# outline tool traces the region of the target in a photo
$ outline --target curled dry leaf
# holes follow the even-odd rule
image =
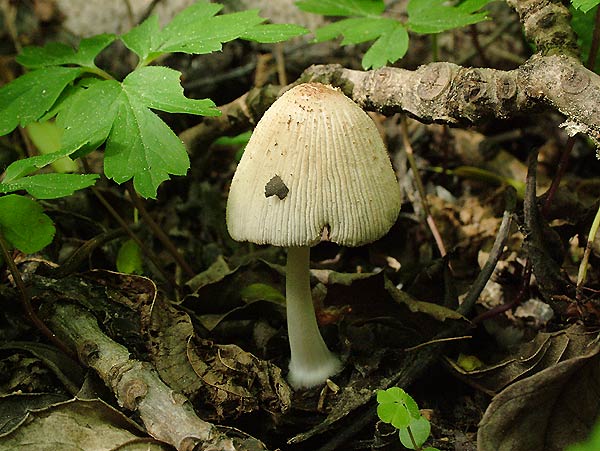
[[[562,451],[570,444],[585,439],[599,413],[600,397],[600,359],[599,355],[600,347],[597,342],[591,342],[582,354],[572,357],[511,385],[494,398],[488,407],[480,424],[477,441],[479,451]]]

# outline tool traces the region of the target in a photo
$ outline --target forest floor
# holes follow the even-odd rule
[[[13,254],[41,317],[57,302],[70,302],[94,314],[105,334],[128,349],[133,358],[152,363],[167,386],[189,397],[199,418],[259,439],[269,450],[402,449],[396,431],[376,419],[374,392],[396,385],[406,389],[432,424],[430,445],[445,451],[532,450],[523,443],[564,443],[585,437],[598,412],[598,348],[594,341],[600,314],[597,291],[600,287],[598,241],[594,242],[585,286],[575,299],[574,285],[600,193],[595,146],[582,138],[576,138],[562,183],[550,201],[546,194],[568,141],[558,113],[540,113],[463,129],[370,113],[386,144],[405,197],[399,218],[386,237],[368,245],[349,249],[325,241],[311,249],[312,285],[318,320],[327,344],[344,360],[344,370],[322,387],[293,391],[285,380],[289,356],[285,310],[284,249],[232,241],[224,219],[228,188],[248,135],[219,140],[190,150],[191,168],[188,175],[163,183],[156,200],[142,201],[142,206],[169,238],[187,265],[184,269],[146,223],[125,187],[101,179],[95,187],[56,201],[43,201],[58,230],[53,243],[38,255]],[[51,410],[64,405],[63,415],[82,416],[84,400],[101,399],[95,434],[123,428],[142,438],[146,433],[128,421],[140,421],[137,415],[119,405],[95,373],[55,349],[27,319],[7,267],[0,269],[0,439],[44,417],[47,421],[35,434],[60,434],[61,423],[50,424]],[[181,70],[187,97],[213,99],[217,105],[226,105],[256,86],[284,85],[297,79],[309,65],[337,63],[357,70],[366,47],[319,44],[298,40],[282,45],[258,46],[238,41],[228,44],[222,52],[200,57],[176,55],[160,63]],[[438,60],[508,70],[526,61],[531,51],[521,34],[518,16],[498,1],[492,8],[493,21],[438,36]],[[13,23],[20,44],[42,44],[57,39],[73,39],[63,27],[64,18],[43,2],[23,2]],[[495,270],[466,318],[456,310],[473,289],[500,233],[506,237]],[[432,60],[430,38],[412,39],[408,55],[396,65],[411,70]],[[160,265],[126,252],[131,241],[104,204],[126,221]],[[4,35],[0,47],[0,80],[7,81],[19,75],[9,35]],[[0,169],[15,160],[26,144],[21,134],[0,138]],[[102,64],[112,73],[124,73],[131,67],[122,47],[114,46],[102,55]],[[411,143],[426,193],[426,211],[415,187],[415,174],[407,164],[405,138]],[[559,273],[567,288],[549,293],[549,282],[532,276],[532,264]],[[163,115],[178,134],[199,122],[195,116]],[[102,151],[87,156],[88,170],[101,173]],[[443,258],[430,226],[433,221],[447,253]],[[500,229],[505,216],[512,220],[508,230]],[[24,411],[36,410],[24,423]],[[539,451],[561,449],[546,444]]]

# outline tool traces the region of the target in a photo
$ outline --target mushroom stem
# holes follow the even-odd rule
[[[286,293],[288,333],[291,353],[288,378],[290,385],[295,388],[311,387],[322,383],[341,369],[341,363],[338,357],[329,351],[319,331],[311,296],[309,264],[310,247],[306,246],[288,248],[286,271]]]

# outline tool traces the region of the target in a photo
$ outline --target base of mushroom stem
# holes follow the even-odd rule
[[[331,356],[326,363],[313,370],[304,367],[299,369],[300,365],[295,365],[294,361],[291,361],[289,365],[289,372],[287,378],[289,383],[294,389],[309,388],[322,384],[329,378],[340,372],[343,367],[341,360],[334,354],[331,354]]]

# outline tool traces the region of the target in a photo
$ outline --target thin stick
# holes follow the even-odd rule
[[[150,215],[146,209],[143,201],[137,194],[131,182],[127,182],[127,189],[134,205],[139,212],[144,222],[146,223],[153,233],[165,247],[168,252],[170,253],[177,263],[185,272],[190,277],[194,277],[196,274],[192,268],[178,251],[172,241]]]
[[[47,337],[49,341],[64,353],[70,357],[76,359],[75,355],[68,346],[59,339],[46,325],[38,316],[33,308],[32,304],[25,285],[21,277],[20,273],[10,252],[3,233],[0,230],[0,249],[18,290],[21,296],[21,303],[29,320],[43,335]]]
[[[126,232],[131,239],[139,246],[141,250],[149,259],[160,272],[168,283],[172,286],[173,289],[178,289],[178,285],[170,274],[164,269],[161,261],[149,247],[144,245],[134,232],[131,229],[127,223],[110,204],[104,197],[97,188],[91,187],[92,192],[117,222]]]
[[[426,221],[431,231],[441,256],[444,257],[447,253],[441,236],[433,218],[426,199],[425,191],[414,156],[414,152],[408,136],[408,132],[406,116],[402,114],[401,119],[401,130],[402,138],[409,164],[413,172],[415,181],[419,195],[426,217]]]

